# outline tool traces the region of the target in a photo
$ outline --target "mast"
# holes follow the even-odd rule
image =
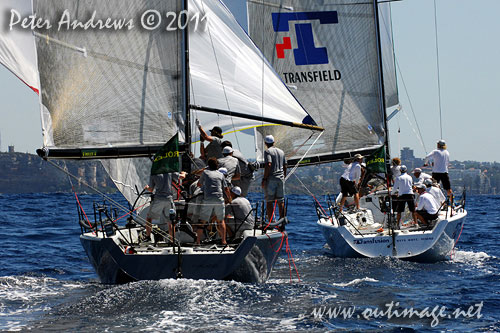
[[[393,256],[397,256],[397,252],[395,240],[396,235],[394,231],[395,225],[393,215],[393,206],[392,197],[389,192],[390,186],[390,177],[389,173],[390,167],[390,155],[388,133],[388,128],[385,99],[385,93],[383,75],[383,70],[381,46],[380,28],[379,23],[378,0],[373,0],[376,37],[377,51],[379,74],[379,86],[380,92],[379,103],[383,117],[384,122],[385,142],[384,141],[385,149],[385,158],[386,178],[389,202],[388,225],[391,231],[392,237],[392,248]]]
[[[376,37],[377,53],[378,62],[379,84],[379,93],[380,91],[379,102],[380,111],[383,115],[384,131],[385,132],[384,139],[384,144],[386,148],[385,154],[386,160],[386,172],[390,171],[389,170],[388,157],[390,157],[388,129],[388,124],[386,111],[385,96],[384,80],[383,75],[383,70],[382,57],[381,44],[380,27],[378,7],[378,0],[373,0]]]
[[[190,102],[190,91],[189,86],[190,82],[189,77],[189,30],[189,24],[184,24],[186,28],[182,30],[183,36],[182,52],[183,88],[183,111],[185,115],[185,145],[184,150],[185,152],[182,156],[182,170],[191,173],[191,163],[190,159],[191,145],[192,138],[191,137],[191,125]],[[188,0],[183,0],[182,11],[186,13],[185,18],[189,23]]]

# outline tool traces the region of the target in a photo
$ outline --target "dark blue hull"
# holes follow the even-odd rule
[[[208,251],[204,253],[189,248],[181,255],[170,253],[163,253],[159,251],[143,252],[136,254],[125,254],[121,247],[117,245],[113,239],[84,235],[80,236],[81,242],[102,283],[111,284],[116,284],[142,280],[156,280],[180,277],[192,279],[202,279],[233,280],[243,282],[263,282],[267,280],[286,240],[287,232],[271,232],[266,235],[246,237],[234,251]]]

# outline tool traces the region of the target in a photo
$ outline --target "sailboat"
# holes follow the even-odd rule
[[[334,255],[340,257],[392,257],[422,261],[435,261],[447,258],[460,236],[467,213],[463,202],[457,206],[451,205],[440,212],[439,219],[430,230],[413,227],[399,229],[396,225],[391,204],[392,198],[388,195],[389,149],[388,119],[400,109],[397,87],[390,12],[390,4],[384,1],[334,0],[248,0],[249,28],[251,36],[304,107],[325,131],[319,134],[306,130],[271,126],[257,130],[263,135],[273,134],[277,141],[287,143],[283,148],[288,157],[289,167],[301,166],[338,161],[360,154],[368,158],[381,151],[382,175],[365,175],[367,181],[372,177],[372,186],[362,198],[360,203],[361,211],[352,211],[342,214],[338,214],[337,200],[329,200],[328,207],[323,208],[316,200],[318,216],[317,224]]]
[[[173,240],[159,230],[153,232],[151,241],[141,240],[149,198],[140,191],[148,181],[153,157],[173,136],[178,136],[180,143],[178,151],[185,171],[189,171],[197,118],[207,129],[218,125],[224,132],[253,129],[268,125],[290,126],[321,130],[295,98],[222,2],[218,0],[151,1],[95,0],[87,1],[51,0],[14,1],[3,5],[19,8],[24,16],[33,13],[50,22],[58,22],[62,12],[70,18],[69,22],[105,22],[107,17],[130,22],[153,10],[167,17],[175,16],[175,20],[156,29],[140,27],[136,20],[130,29],[58,29],[56,24],[50,29],[16,32],[25,35],[28,47],[19,44],[13,35],[4,34],[0,53],[31,54],[36,51],[35,57],[4,56],[2,63],[39,93],[42,118],[43,147],[36,152],[47,161],[62,159],[99,159],[118,188],[132,207],[125,210],[130,216],[125,226],[118,225],[116,209],[107,205],[94,204],[94,222],[81,206],[78,210],[81,230],[80,240],[101,282],[109,284],[180,277],[195,279],[230,279],[245,282],[263,282],[268,278],[287,237],[285,219],[243,232],[243,237],[221,246],[217,241],[198,246],[190,238],[189,227],[179,229]],[[179,216],[172,217],[182,225],[187,222],[182,213],[189,203],[180,197],[176,204]],[[28,73],[36,73],[35,79],[28,78],[16,68],[29,68]]]

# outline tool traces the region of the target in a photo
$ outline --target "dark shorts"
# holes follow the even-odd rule
[[[434,214],[430,214],[426,211],[422,210],[418,210],[417,213],[422,216],[425,220],[425,222],[429,222],[429,221],[437,219],[439,214],[438,213]]]
[[[345,197],[351,196],[357,193],[359,193],[358,192],[355,186],[355,182],[354,181],[350,181],[342,177],[341,176],[340,181],[341,192],[344,198]]]
[[[408,207],[411,213],[415,211],[415,207],[414,196],[411,194],[405,194],[400,196],[395,199],[396,203],[396,211],[399,212],[404,212],[406,203],[408,204]]]
[[[448,173],[432,173],[432,178],[434,178],[439,185],[440,180],[442,182],[443,186],[444,189],[447,190],[451,189],[451,187]]]

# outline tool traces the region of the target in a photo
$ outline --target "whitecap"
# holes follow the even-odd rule
[[[493,256],[491,256],[484,252],[462,251],[461,252],[460,250],[455,252],[452,258],[453,261],[456,262],[470,264],[481,264],[485,261],[492,258],[496,258]]]
[[[356,279],[346,283],[332,283],[332,285],[337,286],[343,287],[355,285],[359,284],[363,282],[378,282],[380,281],[369,277],[364,277],[366,278]]]

